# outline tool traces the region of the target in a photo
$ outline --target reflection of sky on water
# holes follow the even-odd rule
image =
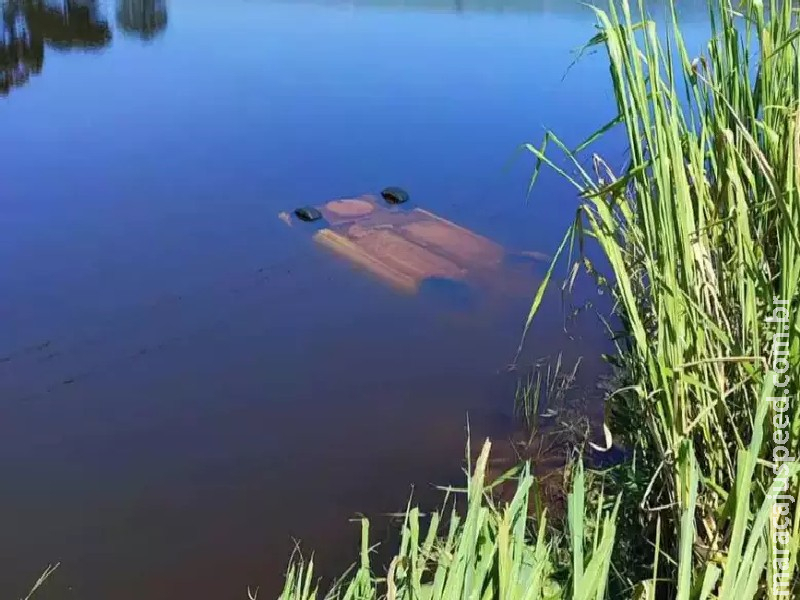
[[[602,8],[607,5],[602,2],[577,2],[573,0],[263,0],[261,1],[296,2],[314,4],[321,6],[356,9],[365,8],[383,8],[394,11],[432,11],[458,13],[484,12],[495,13],[580,14],[587,9],[586,4],[594,4]],[[680,3],[680,9],[683,15],[701,16],[707,13],[706,0],[686,0]],[[665,10],[668,5],[664,0],[648,0],[648,8],[655,13]],[[636,5],[637,1],[630,4]]]
[[[100,49],[110,43],[112,34],[106,16],[106,12],[113,12],[117,31],[126,36],[146,41],[158,37],[166,30],[168,23],[167,0],[115,0],[115,7],[111,10],[108,3],[98,0],[0,0],[2,15],[0,46],[0,94],[7,95],[11,88],[23,85],[42,70],[45,44],[60,49]],[[588,10],[583,3],[573,1],[547,0],[293,0],[287,4],[304,3],[339,9],[383,9],[393,13],[421,11],[460,13],[525,13],[541,15],[588,15]],[[682,17],[689,21],[705,18],[705,2],[700,0],[681,3],[679,9]],[[197,0],[197,7],[201,13],[203,4],[208,4],[218,13],[224,10],[224,5],[216,0]],[[662,0],[651,0],[648,7],[657,16],[665,11]],[[287,0],[261,0],[255,4],[265,4]]]

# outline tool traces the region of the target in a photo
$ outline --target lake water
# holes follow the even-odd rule
[[[594,33],[591,11],[571,0],[453,0],[274,2],[263,0],[120,0],[115,4],[86,0],[6,1],[0,62],[0,467],[0,597],[21,597],[47,563],[62,562],[41,598],[244,599],[248,585],[275,594],[296,537],[330,576],[353,561],[357,547],[356,514],[373,516],[375,542],[389,527],[383,514],[402,509],[412,487],[423,504],[438,497],[431,484],[458,480],[469,418],[473,438],[511,432],[516,374],[508,372],[531,296],[546,267],[532,264],[523,293],[467,308],[440,295],[402,295],[320,248],[303,227],[288,227],[276,217],[282,211],[402,184],[416,204],[513,249],[553,253],[576,208],[574,193],[554,176],[545,174],[526,203],[532,160],[516,149],[553,128],[574,145],[614,115],[602,56],[589,56],[564,77],[575,50]],[[528,340],[526,360],[563,351],[570,360],[587,355],[583,377],[592,382],[603,335],[595,321],[564,334],[560,299],[553,293]],[[615,165],[624,159],[607,146]]]

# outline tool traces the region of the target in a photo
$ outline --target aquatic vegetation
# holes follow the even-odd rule
[[[788,456],[797,456],[800,413],[796,399],[800,374],[800,323],[797,309],[800,296],[800,60],[796,11],[790,2],[747,2],[740,6],[724,0],[710,0],[711,39],[704,54],[693,58],[686,48],[674,5],[668,35],[661,36],[654,21],[634,22],[628,0],[622,0],[596,12],[601,32],[589,43],[606,49],[619,116],[572,152],[550,131],[541,147],[530,146],[539,168],[546,163],[574,184],[583,200],[560,251],[578,248],[578,260],[614,295],[621,328],[615,361],[620,388],[608,397],[609,421],[616,438],[637,452],[637,468],[648,480],[638,501],[643,531],[652,531],[655,523],[670,527],[667,554],[676,559],[677,530],[684,525],[686,507],[693,506],[698,539],[693,553],[699,564],[739,559],[730,545],[738,538],[731,534],[732,505],[747,491],[752,502],[741,511],[757,510],[774,476],[772,452],[762,448],[746,485],[740,479],[748,441],[754,439],[757,402],[776,377],[767,368],[777,358],[785,358],[778,381],[790,401]],[[591,167],[585,168],[580,157],[593,141],[618,125],[626,132],[629,162],[621,173],[614,173],[602,156],[593,155]],[[587,242],[598,245],[611,271],[604,278],[581,251]],[[571,167],[561,167],[546,152],[550,144],[562,149]],[[798,529],[793,529],[790,566],[796,576]],[[780,426],[773,405],[767,435],[770,440]],[[691,497],[694,460],[700,483]],[[677,573],[667,563],[664,576],[671,577]],[[732,589],[727,576],[719,593]],[[796,481],[787,493],[797,497]],[[776,323],[774,311],[786,318]],[[800,516],[793,505],[793,523]]]

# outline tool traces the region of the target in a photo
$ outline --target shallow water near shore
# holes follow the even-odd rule
[[[565,75],[577,48],[593,35],[593,15],[579,3],[512,0],[284,2],[259,0],[49,1],[4,2],[0,127],[2,146],[0,206],[0,497],[0,597],[22,597],[47,563],[62,562],[42,598],[244,598],[249,585],[271,598],[297,538],[330,576],[350,564],[358,545],[357,514],[375,517],[375,542],[386,533],[384,514],[402,509],[411,491],[425,504],[440,497],[431,485],[459,480],[468,418],[472,437],[505,436],[513,429],[513,398],[518,373],[508,371],[531,298],[547,267],[542,260],[525,262],[528,279],[511,295],[476,289],[483,302],[471,303],[445,285],[404,295],[314,243],[310,231],[278,220],[279,212],[401,185],[416,205],[490,239],[510,252],[554,252],[576,208],[573,192],[547,172],[525,202],[532,161],[517,149],[552,127],[574,146],[613,116],[602,57],[589,56]],[[589,386],[603,370],[596,356],[605,348],[600,324],[587,316],[565,330],[561,299],[553,292],[529,337],[524,360],[564,352],[566,365],[584,355],[580,382]],[[685,17],[702,27],[702,9],[687,7]]]

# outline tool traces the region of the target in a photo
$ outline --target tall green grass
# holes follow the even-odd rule
[[[769,383],[766,369],[772,357],[775,325],[767,322],[775,298],[790,302],[788,390],[791,396],[791,455],[796,457],[800,438],[800,405],[797,401],[800,367],[800,65],[796,8],[789,1],[708,1],[712,36],[702,56],[690,56],[682,34],[675,4],[670,8],[668,33],[661,36],[654,20],[634,20],[628,0],[612,1],[607,11],[595,9],[600,31],[590,43],[606,49],[618,117],[574,152],[549,131],[541,147],[528,146],[537,158],[537,169],[547,163],[574,184],[582,198],[578,215],[561,248],[594,242],[601,250],[611,272],[597,281],[610,281],[622,330],[615,358],[621,388],[609,398],[610,424],[617,438],[638,453],[639,465],[651,477],[639,501],[645,521],[656,521],[678,531],[688,505],[694,506],[698,543],[696,555],[723,561],[734,559],[731,534],[732,508],[749,487],[754,511],[772,480],[771,453],[742,457],[753,434],[758,397]],[[630,162],[617,174],[601,156],[593,155],[589,166],[581,158],[592,142],[619,124],[625,132]],[[558,146],[571,166],[562,168],[547,154],[548,145]],[[796,565],[800,529],[794,527],[792,565]],[[696,461],[700,484],[694,487],[690,461]],[[592,275],[598,269],[580,256]],[[668,537],[674,554],[677,535]],[[528,319],[529,326],[537,309],[535,302]],[[751,480],[741,482],[743,469]],[[637,14],[647,12],[640,2]]]

